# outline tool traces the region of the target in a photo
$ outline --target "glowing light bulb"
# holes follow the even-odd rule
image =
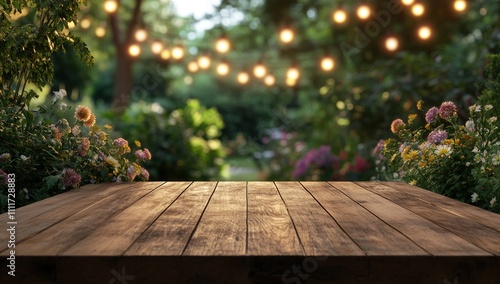
[[[231,46],[230,42],[227,37],[223,36],[216,40],[215,47],[216,51],[220,53],[226,53],[230,50]]]
[[[297,67],[291,66],[293,67],[288,68],[287,72],[286,73],[286,77],[292,80],[297,80],[300,76],[300,72]]]
[[[189,63],[187,67],[190,72],[194,73],[198,71],[199,69],[198,63],[196,61],[193,61],[189,62]]]
[[[211,64],[211,60],[209,56],[205,55],[203,55],[198,58],[198,64],[200,68],[201,69],[205,70],[209,68]]]
[[[226,76],[229,72],[230,69],[228,64],[225,62],[220,62],[217,66],[216,70],[217,74],[221,75],[222,76]]]
[[[409,6],[413,4],[414,2],[414,0],[401,0],[401,3],[404,5]]]
[[[105,27],[100,26],[98,27],[97,27],[95,31],[95,35],[99,38],[102,38],[106,35],[106,31]]]
[[[160,41],[156,41],[151,44],[151,50],[153,54],[160,54],[162,52],[163,48],[163,44]]]
[[[371,14],[371,12],[370,7],[369,7],[366,5],[362,5],[358,7],[357,12],[357,16],[361,19],[363,20],[369,18]]]
[[[327,71],[332,71],[334,69],[335,65],[334,59],[328,56],[324,56],[326,57],[323,57],[320,64],[322,69],[323,70],[329,72]]]
[[[412,11],[413,15],[418,16],[422,16],[424,14],[425,10],[425,9],[424,5],[423,5],[419,3],[412,5]]]
[[[420,39],[425,40],[429,39],[432,35],[432,31],[430,27],[426,26],[421,26],[418,31],[418,35]]]
[[[85,18],[83,19],[82,19],[80,23],[80,27],[85,30],[89,28],[91,26],[91,22],[90,19]]]
[[[74,21],[70,21],[72,22],[68,22],[68,29],[70,29],[70,30],[75,28],[76,25]]]
[[[293,41],[294,37],[294,33],[292,29],[290,28],[285,28],[281,30],[279,36],[281,42],[285,43],[289,43]]]
[[[292,79],[290,78],[286,78],[286,85],[291,87],[297,85],[297,80]]]
[[[250,78],[248,74],[248,73],[241,71],[243,72],[240,72],[237,76],[237,81],[241,84],[246,84],[248,83]]]
[[[128,49],[129,55],[133,56],[131,57],[136,57],[140,55],[141,51],[141,49],[139,45],[137,44],[131,44]]]
[[[136,31],[134,35],[136,40],[139,42],[144,42],[147,38],[148,35],[146,30],[142,28]]]
[[[399,46],[399,42],[397,38],[392,36],[390,37],[388,37],[385,41],[385,46],[387,50],[392,52],[393,51],[397,50]]]
[[[103,3],[103,7],[105,11],[105,12],[109,13],[113,13],[117,11],[118,7],[118,4],[116,0],[107,0]]]
[[[462,11],[466,10],[467,6],[467,2],[463,0],[456,0],[454,3],[454,9],[458,12],[464,12]]]
[[[342,8],[338,9],[334,12],[332,17],[333,21],[339,24],[345,23],[347,19],[347,14]]]
[[[263,78],[266,75],[267,71],[266,67],[261,63],[258,63],[254,68],[253,70],[255,77],[259,78]]]
[[[170,50],[166,49],[165,49],[161,51],[160,57],[164,60],[169,60],[171,56],[171,54]]]
[[[183,58],[184,56],[184,50],[182,46],[178,45],[174,47],[173,46],[171,53],[172,58],[176,60],[179,60]]]

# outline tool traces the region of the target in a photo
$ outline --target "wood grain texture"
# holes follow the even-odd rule
[[[294,182],[275,182],[276,185],[286,205],[297,231],[306,255],[316,255],[314,256],[329,255],[337,256],[346,255],[365,255],[358,245],[346,234],[338,224],[303,187],[300,183]]]
[[[416,255],[429,255],[412,241],[398,231],[391,227],[337,189],[332,187],[328,183],[320,182],[303,182],[304,187],[308,190],[335,219],[343,229],[364,251],[368,255]],[[347,183],[343,188],[347,188],[353,183]],[[359,187],[358,191],[365,191],[365,189]],[[358,217],[363,215],[363,219]],[[381,204],[382,207],[387,204]]]
[[[185,248],[211,196],[215,189],[216,183],[205,183],[195,182],[174,201],[156,220],[131,246],[125,254],[130,256],[139,255],[181,255]]]
[[[248,255],[300,255],[304,253],[298,237],[285,205],[278,192],[273,182],[249,182],[247,197],[248,201]]]
[[[356,184],[349,182],[337,182],[330,183],[333,187],[341,192],[392,227],[396,229],[417,244],[426,251],[435,256],[455,256],[478,255],[490,256],[493,255],[468,242],[462,238],[422,217],[364,188],[365,187],[370,187],[372,183],[364,183]],[[387,239],[388,243],[392,242]]]
[[[496,255],[500,255],[500,233],[497,231],[481,224],[480,223],[461,216],[444,209],[438,204],[427,202],[408,195],[404,192],[393,188],[391,184],[373,183],[365,188],[391,201],[440,226],[488,252],[492,253]]]
[[[156,219],[192,182],[171,183],[167,182],[119,213],[108,219],[107,223],[103,225],[85,238],[60,254],[64,256],[89,256],[93,255],[106,256],[111,256],[122,255],[130,246]]]
[[[225,255],[246,255],[246,236],[247,232],[246,225],[247,212],[246,207],[246,182],[219,182],[215,191],[211,198],[197,227],[183,255],[212,255],[216,256]]]

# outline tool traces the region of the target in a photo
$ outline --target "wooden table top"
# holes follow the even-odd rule
[[[60,259],[66,257],[183,257],[193,256],[216,257],[300,257],[317,256],[316,263],[324,257],[344,259],[397,259],[394,264],[406,259],[457,259],[446,272],[457,274],[459,263],[468,263],[469,275],[492,281],[487,283],[500,283],[500,215],[492,213],[404,183],[374,182],[146,182],[142,183],[119,183],[90,185],[17,209],[16,214],[16,258],[44,257]],[[8,234],[1,233],[0,244],[2,259],[9,255]],[[370,279],[370,272],[375,270],[373,261],[368,264],[366,275],[357,279]],[[453,278],[443,276],[439,283],[454,282]],[[0,220],[6,225],[7,215],[2,213]],[[476,268],[478,260],[486,270]]]

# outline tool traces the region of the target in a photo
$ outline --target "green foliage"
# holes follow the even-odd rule
[[[430,108],[425,115],[427,123],[426,127],[420,127],[415,120],[417,114],[411,114],[406,123],[399,119],[392,122],[391,129],[398,136],[380,142],[374,151],[377,161],[377,169],[379,173],[379,178],[385,180],[402,180],[426,189],[496,212],[500,212],[500,204],[496,201],[500,200],[500,132],[498,126],[497,117],[492,115],[493,105],[474,105],[470,107],[470,118],[463,126],[457,123],[457,114],[455,105],[450,102],[445,102],[438,108]]]
[[[494,106],[493,115],[500,117],[500,54],[493,54],[488,56],[488,61],[485,69],[485,73],[486,81],[484,85],[485,89],[482,94],[479,98],[478,103],[483,105],[490,104]]]
[[[207,109],[196,100],[188,100],[184,107],[167,113],[158,103],[152,104],[141,102],[133,104],[116,123],[116,128],[124,136],[141,140],[155,155],[149,166],[151,173],[151,178],[157,180],[204,180],[221,178],[227,175],[227,166],[224,161],[225,151],[219,139],[223,125],[220,114],[213,108]],[[113,120],[113,114],[108,112],[107,117]]]

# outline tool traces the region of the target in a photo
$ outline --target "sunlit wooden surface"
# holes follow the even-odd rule
[[[496,214],[402,183],[364,182],[148,182],[89,185],[16,210],[16,277],[7,276],[8,236],[3,228],[0,238],[0,247],[3,261],[0,283],[489,283],[500,283],[500,215]],[[7,214],[2,214],[2,224],[7,227]]]

